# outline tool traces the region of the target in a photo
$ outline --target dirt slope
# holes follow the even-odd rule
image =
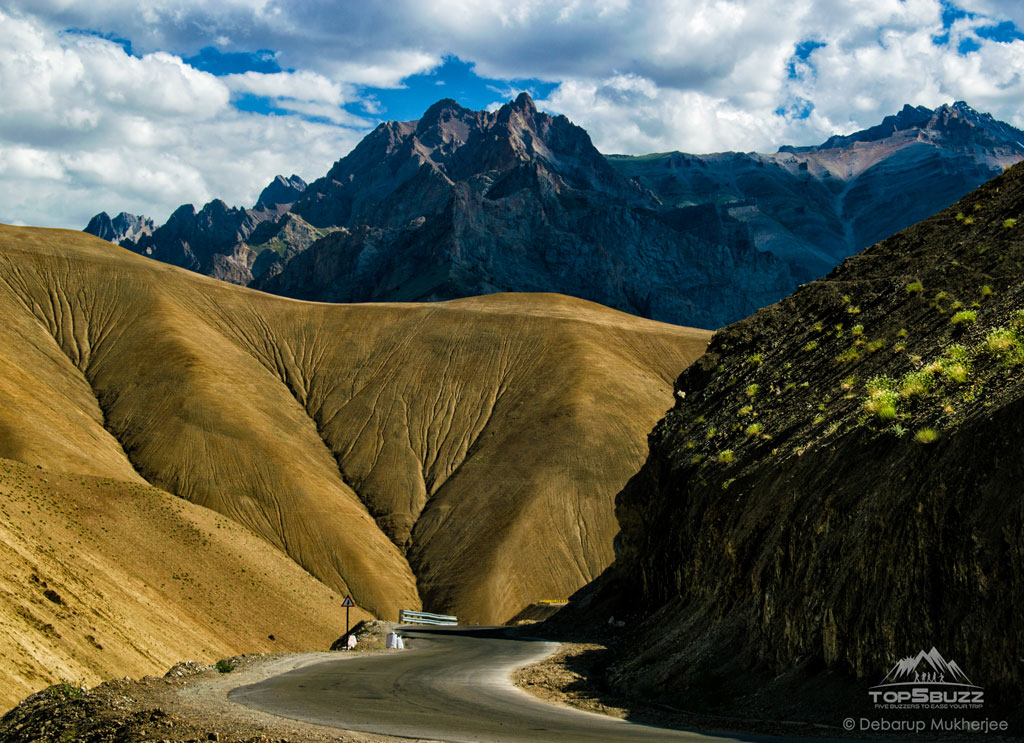
[[[427,305],[318,305],[271,297],[150,261],[81,233],[4,226],[0,234],[0,455],[53,468],[151,484],[230,517],[278,547],[320,580],[379,616],[393,619],[402,607],[455,611],[468,621],[501,622],[535,599],[564,597],[599,573],[612,558],[613,496],[643,459],[643,436],[671,402],[670,380],[705,348],[708,333],[642,320],[578,300],[552,295],[499,295]]]
[[[326,648],[345,629],[341,599],[280,552],[229,519],[151,487],[135,483],[46,470],[2,458],[0,470],[0,709],[7,709],[25,695],[62,679],[89,684],[126,675],[161,674],[173,663],[188,659],[208,662],[242,652]]]

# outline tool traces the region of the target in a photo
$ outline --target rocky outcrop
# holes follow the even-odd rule
[[[276,215],[266,210],[253,210],[232,208],[219,199],[206,204],[198,213],[191,204],[180,206],[163,226],[134,245],[124,245],[137,252],[164,262],[235,283],[246,284],[252,279],[251,268],[257,254],[244,243],[259,224]]]
[[[871,707],[866,693],[903,657],[936,647],[986,690],[986,715],[1012,711],[1024,688],[1024,669],[1018,659],[1024,632],[1014,613],[1024,598],[1024,515],[1018,494],[1024,471],[1018,445],[1024,433],[1024,292],[1019,269],[1024,256],[1017,220],[1024,210],[1024,165],[1019,165],[961,200],[954,207],[851,258],[830,275],[715,335],[706,354],[676,380],[676,405],[652,432],[648,461],[618,497],[616,562],[581,603],[606,606],[616,616],[636,611],[635,635],[609,673],[615,684],[634,691],[653,684],[668,701],[687,707],[834,723]]]
[[[280,206],[289,206],[300,198],[307,186],[306,181],[294,174],[287,178],[281,175],[276,176],[274,180],[261,192],[254,209],[270,209]]]
[[[306,188],[306,183],[295,174],[288,178],[279,175],[263,190],[253,209],[230,207],[219,198],[209,202],[198,211],[189,203],[175,210],[164,225],[156,229],[152,220],[123,213],[111,221],[104,211],[92,218],[84,231],[116,243],[130,250],[154,259],[237,284],[246,285],[265,272],[278,270],[282,261],[306,247],[325,233],[288,217],[288,209]]]
[[[134,243],[139,241],[143,237],[151,234],[155,228],[155,224],[153,220],[147,217],[122,212],[112,219],[106,212],[100,212],[91,219],[84,231],[88,233],[117,244],[127,241]]]

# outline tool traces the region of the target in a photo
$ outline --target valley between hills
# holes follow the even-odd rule
[[[468,623],[504,623],[537,599],[564,598],[600,574],[613,558],[614,495],[644,460],[644,436],[671,403],[671,381],[704,350],[711,334],[646,320],[558,295],[499,295],[434,304],[325,305],[273,297],[152,261],[84,233],[4,226],[0,231],[0,491],[4,499],[4,599],[0,604],[4,702],[11,705],[27,692],[63,678],[93,682],[116,675],[162,671],[174,660],[219,658],[232,652],[327,647],[343,629],[339,599],[350,594],[364,614],[395,620],[401,608],[454,612]]]

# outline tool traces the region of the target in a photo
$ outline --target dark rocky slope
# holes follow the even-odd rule
[[[308,185],[296,175],[286,178],[279,175],[262,191],[253,209],[230,207],[219,198],[210,202],[198,211],[190,204],[180,206],[161,227],[155,228],[152,219],[122,213],[111,221],[104,211],[94,217],[84,231],[156,260],[244,286],[268,269],[301,250],[326,233],[304,224],[301,219],[287,213]]]
[[[1019,454],[1024,431],[1024,220],[1024,166],[1018,165],[939,214],[872,247],[781,302],[716,333],[706,354],[677,379],[677,403],[651,434],[649,459],[616,500],[621,530],[615,564],[575,605],[591,615],[638,615],[608,676],[620,688],[658,696],[684,707],[833,723],[868,708],[867,687],[879,683],[896,660],[936,646],[986,690],[987,716],[1010,715],[1024,694],[1019,607],[1024,604],[1024,461]]]

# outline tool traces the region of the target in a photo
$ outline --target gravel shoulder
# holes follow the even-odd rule
[[[372,649],[361,652],[318,652],[245,655],[223,660],[234,667],[224,674],[214,666],[189,662],[176,664],[165,676],[110,681],[88,690],[69,684],[54,685],[27,698],[0,719],[0,739],[14,743],[22,741],[104,743],[132,741],[160,743],[199,743],[204,740],[225,743],[400,743],[398,738],[343,730],[287,720],[236,704],[227,699],[228,692],[239,686],[256,683],[276,675],[318,663],[391,651]]]

